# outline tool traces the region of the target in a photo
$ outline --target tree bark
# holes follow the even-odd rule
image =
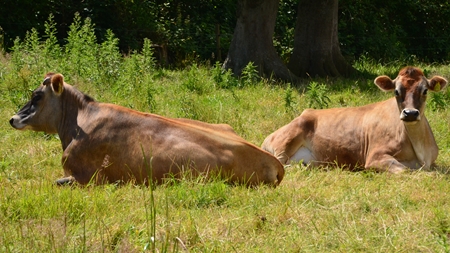
[[[233,36],[227,56],[223,66],[226,69],[231,69],[235,75],[241,75],[243,69],[249,62],[253,62],[261,76],[273,77],[288,81],[295,81],[297,78],[290,72],[277,53],[273,45],[273,36],[278,8],[279,0],[238,0],[237,14],[237,21]]]
[[[349,76],[354,70],[341,54],[338,37],[338,0],[300,0],[298,6],[298,14],[295,28],[293,53],[290,58],[288,66],[291,72],[300,77],[324,77]]]

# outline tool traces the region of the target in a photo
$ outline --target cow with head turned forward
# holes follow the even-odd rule
[[[324,166],[332,164],[353,169],[361,168],[399,173],[409,169],[429,168],[438,157],[438,148],[431,129],[424,113],[426,100],[429,91],[439,91],[446,86],[447,80],[439,76],[435,76],[430,79],[426,78],[420,69],[413,67],[406,67],[402,69],[393,81],[387,76],[378,76],[374,82],[382,91],[394,91],[394,97],[388,100],[358,107],[317,110],[307,109],[298,117],[291,122],[272,133],[263,141],[262,148],[272,153],[284,164],[301,161],[305,164],[310,164],[314,166]]]
[[[44,131],[48,133],[57,133],[62,143],[63,152],[62,161],[65,177],[56,181],[60,184],[75,182],[82,184],[94,183],[98,184],[116,182],[133,182],[139,184],[149,184],[149,181],[160,183],[167,177],[176,177],[187,170],[195,176],[201,173],[212,173],[219,174],[231,182],[253,186],[261,184],[277,186],[284,177],[284,169],[281,163],[272,155],[251,144],[236,134],[228,124],[210,124],[188,119],[174,119],[136,111],[116,105],[97,102],[65,82],[61,74],[48,73],[44,81],[32,94],[31,100],[15,115],[10,119],[10,123],[15,129],[23,130]]]

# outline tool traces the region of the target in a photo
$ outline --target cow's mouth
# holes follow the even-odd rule
[[[417,118],[401,118],[401,119],[405,125],[414,125],[418,123],[420,121],[420,117],[415,117]]]
[[[404,117],[406,118],[400,117],[401,120],[405,122],[415,122],[420,121],[420,117],[413,117],[415,118],[409,117]]]

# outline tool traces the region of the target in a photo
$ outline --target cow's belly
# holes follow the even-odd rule
[[[288,163],[292,162],[297,163],[301,161],[303,161],[304,164],[308,164],[315,160],[312,151],[305,147],[301,147],[301,148],[297,150],[295,154],[289,159]]]

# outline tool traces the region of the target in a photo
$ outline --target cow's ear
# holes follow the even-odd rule
[[[56,95],[60,95],[63,91],[64,87],[64,79],[62,75],[60,74],[56,74],[51,77],[51,85],[53,90]]]
[[[447,80],[444,78],[439,76],[435,76],[429,80],[428,81],[428,86],[429,90],[438,92],[439,91],[443,89],[447,84]]]
[[[395,82],[392,80],[387,76],[378,76],[374,81],[374,82],[381,90],[386,91],[390,91],[395,89]]]

